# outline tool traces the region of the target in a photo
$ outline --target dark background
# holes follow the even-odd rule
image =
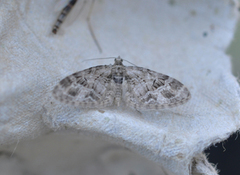
[[[210,147],[210,148],[205,151],[205,152],[208,156],[207,155],[209,162],[210,162],[214,164],[220,172],[219,171],[219,175],[240,175],[240,136],[237,132],[236,134],[231,135],[231,137],[227,140]]]

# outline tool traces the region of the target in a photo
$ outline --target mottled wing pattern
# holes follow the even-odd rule
[[[190,93],[186,87],[182,83],[175,79],[163,74],[147,69],[140,67],[132,66],[128,66],[130,67],[126,67],[126,73],[125,78],[127,87],[126,92],[124,98],[126,105],[136,109],[145,110],[160,109],[177,106],[178,105],[183,104],[188,101],[191,97]]]
[[[53,92],[53,96],[58,100],[62,102],[69,103],[69,104],[83,108],[102,108],[107,106],[111,106],[113,102],[115,93],[115,85],[112,81],[111,74],[111,65],[99,65],[101,66],[92,67],[75,73],[61,80],[59,84],[54,88]]]

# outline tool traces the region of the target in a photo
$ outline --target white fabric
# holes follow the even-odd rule
[[[226,139],[229,135],[239,129],[240,90],[236,78],[232,75],[230,58],[224,53],[232,39],[238,16],[236,1],[228,0],[197,1],[179,0],[162,1],[150,0],[106,0],[96,1],[91,16],[92,27],[103,51],[99,53],[88,28],[86,18],[91,2],[87,1],[83,11],[70,25],[62,28],[57,35],[51,35],[51,28],[59,13],[55,6],[66,2],[50,0],[34,1],[30,0],[14,1],[6,1],[2,0],[0,8],[0,55],[0,142],[4,151],[11,152],[16,148],[13,155],[19,156],[25,160],[24,165],[16,165],[17,170],[26,169],[30,172],[45,174],[91,174],[95,173],[104,174],[120,174],[127,170],[124,165],[120,168],[112,165],[109,157],[98,162],[93,161],[101,150],[97,145],[101,144],[99,140],[91,141],[88,146],[96,145],[96,149],[87,150],[81,148],[81,138],[85,143],[85,137],[99,137],[109,142],[104,142],[104,148],[113,143],[131,150],[157,163],[149,166],[153,173],[168,172],[180,175],[201,173],[206,174],[218,174],[201,153],[208,146]],[[113,107],[102,110],[83,110],[60,103],[52,98],[51,92],[56,84],[63,78],[70,74],[83,69],[101,64],[112,64],[113,60],[82,61],[86,59],[113,56],[119,56],[139,66],[148,68],[176,78],[188,87],[192,95],[192,99],[184,105],[175,108],[149,112],[135,111],[125,106],[119,108]],[[46,137],[45,134],[52,130],[56,132],[62,128],[62,132]],[[144,167],[131,173],[144,174]],[[66,146],[50,141],[54,140],[61,140]],[[134,168],[133,164],[137,162],[139,157],[127,165]],[[8,158],[0,158],[0,162],[8,162]],[[77,156],[69,161],[66,157]],[[83,5],[82,1],[78,1],[77,6]],[[129,160],[127,156],[119,162]],[[90,169],[92,162],[95,169]],[[41,162],[40,166],[36,166],[37,162]],[[66,172],[60,168],[65,167]]]

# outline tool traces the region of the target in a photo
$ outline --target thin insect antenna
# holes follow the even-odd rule
[[[92,0],[91,6],[86,20],[87,20],[88,27],[90,31],[90,33],[98,49],[101,54],[102,52],[102,47],[101,49],[100,45],[97,40],[93,30],[92,27],[91,23],[90,16],[92,12],[93,7],[95,0]]]
[[[104,58],[98,58],[86,59],[81,62],[96,60],[100,60],[107,59],[113,59],[117,57],[106,57]]]
[[[132,63],[125,59],[121,58],[123,60],[129,63],[130,64],[134,65],[135,67],[136,65]]]
[[[57,20],[54,25],[52,31],[52,33],[56,34],[59,28],[64,21],[71,10],[77,1],[78,0],[70,0],[68,4],[63,8],[60,14],[57,19]]]
[[[136,65],[132,63],[127,60],[120,57],[120,56],[118,57],[112,57],[98,58],[86,59],[81,62],[83,62],[87,61],[98,60],[111,59],[120,58],[126,62],[132,65],[136,66]]]

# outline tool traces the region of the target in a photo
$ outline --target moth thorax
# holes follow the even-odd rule
[[[115,83],[118,84],[122,84],[123,82],[124,73],[124,69],[121,67],[117,67],[119,66],[116,67],[112,69],[112,73],[113,77],[112,77]]]

